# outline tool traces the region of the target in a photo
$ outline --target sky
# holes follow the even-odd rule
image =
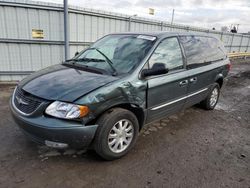
[[[140,17],[144,17],[152,19],[164,21],[171,22],[172,10],[175,9],[174,19],[174,23],[195,26],[210,29],[214,28],[220,31],[222,26],[227,26],[229,29],[233,23],[233,25],[239,24],[239,32],[244,33],[250,31],[250,0],[68,0],[69,5],[81,6],[82,7],[115,12],[121,13],[129,15],[136,15]],[[57,3],[63,3],[63,0],[38,0],[43,1]],[[149,15],[149,8],[153,8],[155,13],[154,15]]]

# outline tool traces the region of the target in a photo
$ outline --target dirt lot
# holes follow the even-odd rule
[[[219,103],[214,111],[205,111],[197,107],[193,107],[145,128],[141,133],[135,148],[125,157],[117,161],[107,162],[103,161],[93,152],[89,152],[69,150],[63,153],[37,145],[27,140],[25,136],[21,133],[13,121],[8,108],[8,100],[13,90],[14,86],[0,86],[0,139],[1,143],[0,150],[0,187],[54,187],[158,187],[206,187],[210,188],[217,187],[250,187],[250,63],[233,63],[233,68],[223,88]]]

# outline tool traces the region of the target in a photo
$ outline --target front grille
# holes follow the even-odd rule
[[[15,107],[22,112],[26,114],[30,114],[36,110],[41,104],[43,101],[43,100],[32,95],[24,91],[17,87],[17,88],[14,95],[14,99],[13,99]]]

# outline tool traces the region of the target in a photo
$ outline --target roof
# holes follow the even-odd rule
[[[113,33],[114,34],[130,34],[141,35],[145,35],[156,36],[158,38],[163,38],[173,36],[177,36],[177,35],[181,36],[186,35],[184,36],[189,35],[205,36],[211,36],[207,34],[198,33],[194,32],[175,32],[159,31],[155,31],[153,32],[129,32]]]

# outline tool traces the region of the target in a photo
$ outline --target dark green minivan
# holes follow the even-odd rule
[[[93,149],[102,157],[108,161],[122,157],[135,145],[139,132],[143,126],[198,103],[206,109],[211,111],[216,106],[223,81],[230,69],[230,63],[222,43],[217,39],[211,36],[191,33],[154,32],[152,33],[120,33],[107,35],[96,42],[89,48],[79,53],[73,58],[61,64],[48,67],[27,77],[19,83],[14,92],[10,101],[11,110],[15,120],[23,132],[34,141],[51,147],[63,149],[68,147]]]

